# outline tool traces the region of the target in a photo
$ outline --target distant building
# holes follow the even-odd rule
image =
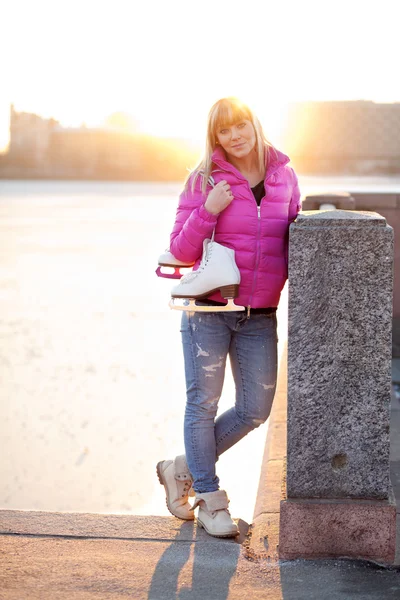
[[[8,152],[5,157],[8,165],[30,170],[39,169],[45,175],[59,175],[85,177],[96,177],[101,176],[115,178],[119,176],[140,176],[140,171],[143,167],[136,138],[130,133],[126,133],[109,126],[105,128],[88,128],[84,126],[76,128],[65,128],[57,121],[53,119],[45,119],[33,113],[19,112],[11,104],[10,109],[10,142]]]
[[[117,176],[127,172],[137,172],[141,166],[140,153],[134,137],[130,134],[98,128],[56,128],[50,138],[48,159],[52,169],[63,167],[89,177],[100,174]]]
[[[13,104],[10,105],[10,141],[8,153],[8,163],[29,167],[34,167],[42,165],[47,159],[48,150],[52,133],[60,125],[55,119],[45,119],[35,114],[16,111]]]
[[[10,144],[8,153],[2,159],[2,169],[0,176],[45,177],[89,179],[138,180],[180,180],[186,177],[188,169],[198,162],[198,152],[178,140],[166,140],[148,136],[132,130],[132,125],[123,114],[117,113],[110,117],[110,123],[103,128],[64,128],[54,119],[44,119],[38,115],[16,111],[11,104],[10,115]],[[381,174],[400,173],[400,103],[380,104],[368,101],[346,102],[308,102],[293,104],[289,111],[282,146],[291,158],[294,166],[299,173],[331,174],[351,173],[356,174]],[[129,124],[131,131],[124,130]]]
[[[284,145],[299,172],[325,173],[391,173],[400,172],[400,102],[387,104],[364,101],[341,102],[305,102],[292,105],[288,117]]]
[[[110,116],[105,128],[88,128],[84,126],[77,128],[64,128],[55,119],[45,119],[36,114],[19,112],[11,104],[10,111],[10,140],[9,151],[1,159],[0,177],[14,177],[128,180],[164,180],[177,181],[186,177],[188,168],[198,161],[197,152],[181,141],[161,139],[138,133],[132,130],[136,124],[123,113],[116,113]],[[123,129],[129,125],[130,131]]]

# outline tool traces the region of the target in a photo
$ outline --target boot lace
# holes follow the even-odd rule
[[[181,496],[182,498],[188,495],[188,492],[191,486],[191,482],[187,481],[185,481],[183,488],[183,492],[184,492]]]
[[[212,254],[213,245],[211,241],[207,247],[206,251],[203,254],[202,259],[199,266],[197,270],[187,274],[181,279],[181,284],[185,284],[189,283],[195,279],[200,273],[204,271]]]

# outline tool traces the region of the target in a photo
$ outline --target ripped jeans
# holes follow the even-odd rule
[[[184,424],[184,435],[186,459],[193,478],[193,490],[199,493],[219,490],[219,479],[216,474],[215,464],[219,456],[251,431],[266,421],[269,416],[275,392],[277,373],[277,351],[276,314],[251,314],[249,320],[244,312],[183,312],[181,328],[185,369],[187,396]],[[218,402],[222,392],[226,363],[228,354],[236,390],[235,405],[216,418]]]

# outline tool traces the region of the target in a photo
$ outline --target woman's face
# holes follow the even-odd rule
[[[245,119],[232,125],[220,128],[216,133],[216,138],[229,157],[229,155],[234,158],[243,158],[249,154],[254,149],[256,142],[256,134],[252,122]]]

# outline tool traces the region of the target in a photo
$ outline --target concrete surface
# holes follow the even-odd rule
[[[398,600],[400,592],[400,571],[380,569],[374,565],[357,561],[278,561],[256,560],[248,554],[246,545],[230,540],[220,540],[210,537],[192,523],[183,523],[177,519],[160,517],[155,523],[151,517],[141,517],[138,523],[135,517],[116,516],[113,525],[105,515],[91,515],[85,536],[85,516],[81,515],[80,530],[58,536],[55,531],[69,530],[72,520],[68,517],[64,525],[60,514],[54,533],[42,533],[49,530],[48,519],[44,514],[40,520],[27,513],[24,518],[26,531],[31,528],[31,534],[0,534],[0,598],[6,600],[96,600],[120,599],[183,600],[263,599],[276,600],[342,600],[356,598],[367,600]],[[93,523],[96,519],[99,524],[95,529],[102,532],[100,536],[93,535]],[[149,527],[149,536],[145,537],[145,518]],[[127,521],[132,520],[127,530]],[[121,527],[116,526],[121,519]],[[3,516],[1,529],[5,521]]]

